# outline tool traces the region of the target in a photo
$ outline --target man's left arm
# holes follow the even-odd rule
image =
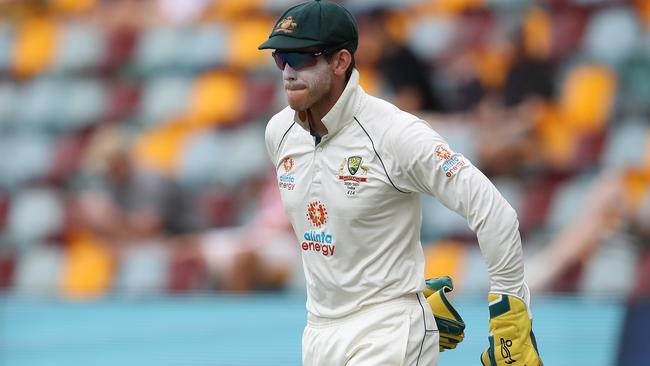
[[[442,137],[422,120],[402,130],[400,138],[393,138],[392,147],[398,161],[399,181],[406,189],[430,194],[436,197],[442,204],[466,218],[471,229],[476,233],[481,251],[490,275],[490,293],[488,297],[491,304],[505,298],[510,306],[509,311],[499,315],[497,311],[490,321],[490,330],[497,342],[494,346],[501,347],[501,337],[504,341],[502,350],[508,349],[511,355],[528,353],[529,348],[534,349],[538,362],[526,358],[529,362],[525,364],[538,366],[542,364],[537,355],[530,327],[512,327],[512,320],[522,324],[531,322],[529,307],[530,297],[528,289],[524,282],[523,254],[516,213],[485,175],[461,154],[453,151]],[[495,356],[495,362],[486,365],[507,365],[508,358]],[[524,305],[525,312],[515,311],[520,309],[519,303]],[[501,331],[507,327],[508,332],[514,334],[505,334]],[[497,353],[507,355],[507,351]]]

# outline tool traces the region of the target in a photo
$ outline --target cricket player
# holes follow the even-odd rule
[[[480,355],[484,365],[542,365],[532,333],[528,289],[525,285],[521,243],[516,213],[486,177],[461,154],[455,151],[425,122],[385,101],[366,94],[359,84],[359,75],[354,65],[354,54],[358,44],[358,29],[354,17],[340,5],[325,1],[311,0],[289,8],[277,20],[268,39],[258,48],[274,50],[272,55],[282,74],[289,105],[270,119],[265,136],[268,153],[275,167],[283,204],[298,238],[306,277],[308,314],[302,342],[302,363],[311,366],[438,365],[439,348],[453,348],[460,339],[444,327],[438,327],[429,301],[425,298],[424,259],[420,239],[421,213],[419,193],[431,194],[447,207],[464,216],[477,236],[490,276],[489,310],[490,326],[489,347]],[[439,316],[453,321],[461,319],[446,300],[447,306]]]

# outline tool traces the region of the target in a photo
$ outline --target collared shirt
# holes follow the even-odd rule
[[[490,274],[491,291],[519,295],[524,287],[521,243],[516,213],[487,178],[460,153],[453,152],[444,139],[425,122],[385,101],[366,94],[358,84],[359,74],[355,69],[338,101],[322,120],[328,131],[317,146],[310,132],[305,113],[298,113],[287,107],[269,120],[265,134],[268,153],[275,168],[284,206],[298,238],[297,247],[301,251],[307,286],[307,308],[310,313],[324,317],[341,317],[366,306],[424,290],[424,257],[420,240],[421,212],[420,193],[432,194],[447,207],[467,218],[470,228],[475,231]]]

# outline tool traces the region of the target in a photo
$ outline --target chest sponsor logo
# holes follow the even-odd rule
[[[300,244],[302,251],[309,251],[318,252],[325,256],[333,256],[335,249],[334,240],[332,235],[323,230],[319,231],[310,230],[304,233],[303,237],[305,240]],[[311,225],[319,229],[327,223],[328,215],[325,205],[320,201],[314,201],[308,204],[306,216]]]
[[[324,205],[321,201],[314,201],[309,203],[307,207],[307,211],[306,215],[309,222],[315,227],[320,228],[327,223],[327,210]]]
[[[363,159],[359,156],[353,156],[342,159],[344,161],[340,164],[337,176],[338,180],[342,181],[346,189],[346,196],[353,196],[357,194],[362,184],[368,182],[367,174],[369,170],[367,166],[362,164]]]
[[[443,171],[447,177],[451,177],[459,171],[462,167],[466,165],[465,160],[459,155],[454,155],[452,151],[447,147],[442,145],[438,145],[435,149],[435,155],[438,160],[443,161],[442,167]]]
[[[283,174],[279,178],[278,184],[280,189],[291,190],[295,190],[295,178],[292,173],[294,166],[294,160],[290,157],[286,157],[282,162],[282,168]]]

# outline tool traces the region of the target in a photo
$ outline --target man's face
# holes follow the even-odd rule
[[[283,71],[283,82],[286,93],[287,93],[288,103],[291,108],[297,111],[304,111],[310,108],[319,102],[325,96],[330,92],[333,75],[332,71],[324,57],[319,56],[315,65],[304,67],[297,70],[293,69],[289,64],[286,64]]]

